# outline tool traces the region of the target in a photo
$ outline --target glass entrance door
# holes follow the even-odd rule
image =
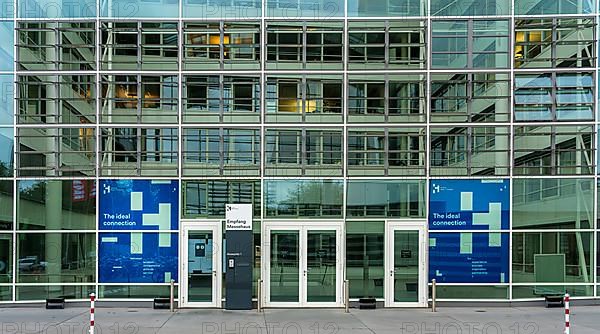
[[[182,258],[180,290],[181,301],[182,307],[221,307],[222,264],[221,263],[222,228],[220,222],[183,222],[182,245]]]
[[[386,287],[385,291],[386,299],[385,303],[387,307],[400,307],[404,306],[411,307],[427,307],[426,251],[425,242],[426,244],[425,222],[406,221],[408,222],[397,221],[399,222],[387,222],[386,233]]]
[[[311,307],[341,306],[341,287],[343,276],[341,261],[342,248],[342,225],[338,224],[310,222],[300,226],[297,224],[267,223],[264,232],[267,236],[263,240],[269,242],[263,244],[263,249],[269,250],[263,265],[266,270],[264,276],[266,306],[277,307]]]

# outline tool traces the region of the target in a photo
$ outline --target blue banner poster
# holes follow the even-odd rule
[[[430,185],[430,191],[429,230],[502,230],[509,229],[509,202],[510,198],[509,185],[509,180],[491,180],[431,180]]]
[[[477,233],[463,232],[450,232],[446,233],[436,232],[429,234],[429,280],[434,279],[440,283],[508,283],[509,276],[509,233],[492,233],[481,232]]]
[[[178,199],[179,193],[177,181],[165,180],[101,180],[99,191],[99,230],[178,230]]]
[[[178,233],[132,232],[101,232],[99,236],[99,283],[168,283],[171,279],[178,280]]]

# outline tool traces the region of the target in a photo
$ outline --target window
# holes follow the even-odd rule
[[[514,229],[586,229],[593,228],[593,212],[588,209],[594,206],[593,185],[594,179],[568,179],[546,178],[541,179],[529,178],[523,179],[519,178],[513,181],[513,220],[512,224]]]
[[[266,175],[276,175],[280,176],[297,175],[342,175],[342,146],[343,134],[341,130],[335,129],[289,129],[283,130],[267,129],[265,133],[265,160]]]
[[[102,42],[101,47],[101,67],[105,70],[136,70],[155,71],[178,70],[178,27],[176,22],[102,22],[101,27]]]
[[[508,127],[479,126],[477,127],[432,127],[430,137],[431,144],[430,161],[431,175],[439,176],[466,175],[509,175],[509,144],[510,136]]]
[[[551,18],[549,19],[525,20],[517,20],[515,24],[515,68],[552,68],[575,67],[594,67],[596,59],[595,52],[595,24],[594,19],[566,18]]]
[[[96,225],[96,184],[94,180],[78,179],[74,180],[49,180],[45,181],[27,180],[18,181],[18,196],[17,209],[19,230],[94,230]]]
[[[400,22],[384,21],[350,21],[349,25],[348,40],[349,38],[348,55],[349,69],[380,69],[384,68],[401,69],[425,69],[426,57],[425,49],[426,39],[426,30],[424,21],[404,21]]]
[[[184,26],[183,68],[187,70],[228,69],[259,69],[260,63],[260,36],[259,25],[253,23],[235,22],[210,22],[206,23],[188,23]]]
[[[41,123],[90,124],[96,123],[96,77],[92,75],[61,75],[59,76],[18,76],[17,81],[18,123],[22,124],[35,123]]]
[[[507,20],[455,20],[453,21],[433,21],[432,26],[433,31],[431,53],[432,68],[508,68],[508,48],[509,25]]]
[[[593,281],[593,268],[591,260],[593,253],[593,232],[513,232],[512,260],[513,274],[513,281],[517,283],[588,283]],[[562,291],[560,286],[549,286],[545,287],[535,287],[539,291],[547,290]]]
[[[265,208],[266,216],[271,217],[341,217],[342,213],[343,181],[338,180],[265,180]]]
[[[177,123],[177,102],[178,90],[177,76],[172,75],[166,76],[132,75],[102,75],[102,123]]]
[[[301,21],[297,23],[291,22],[270,22],[267,26],[267,69],[299,69],[303,68],[312,69],[342,69],[343,39],[343,25],[341,22],[333,21],[325,23],[319,22],[303,22]]]
[[[185,0],[182,7],[183,13],[183,17],[188,18],[202,19],[219,18],[234,19],[253,18],[257,18],[261,17],[262,4],[262,0],[246,0],[242,1],[232,0],[225,1],[221,0]]]
[[[290,75],[282,76],[271,76],[267,77],[267,93],[266,91],[267,114],[266,118],[268,122],[342,122],[342,78],[338,75],[323,75],[317,76],[299,76],[295,77]]]
[[[14,153],[14,128],[6,128],[0,127],[0,147],[4,148],[0,152],[0,177],[9,177],[13,175],[14,161],[13,153]]]
[[[17,59],[18,68],[22,70],[41,71],[55,70],[78,71],[90,71],[95,70],[96,50],[96,34],[94,22],[20,22],[17,28]]]
[[[184,187],[185,191],[183,196],[184,206],[183,216],[187,218],[200,217],[225,217],[225,204],[232,203],[253,204],[254,216],[260,218],[261,206],[261,202],[260,181],[250,180],[234,181],[212,180],[206,181],[188,181],[184,182]]]
[[[17,128],[18,147],[17,158],[18,176],[95,176],[96,155],[95,150],[96,142],[95,127],[83,126],[78,128]]]
[[[570,121],[593,120],[594,116],[594,84],[593,73],[588,72],[572,73],[521,74],[515,74],[515,120],[520,121],[538,121],[543,120]]]
[[[178,153],[177,142],[178,134],[176,128],[103,128],[102,133],[101,162],[101,175],[109,176],[113,175],[118,176],[172,176],[177,175],[177,160]]]
[[[260,155],[260,131],[256,129],[230,128],[192,129],[184,129],[183,145],[184,149],[183,153],[184,175],[235,175],[240,176],[259,175]]]
[[[431,122],[437,122],[509,122],[510,79],[509,74],[499,73],[461,73],[457,74],[431,74]]]
[[[369,122],[423,122],[425,118],[425,77],[421,75],[370,75],[350,75],[348,86],[348,117],[350,122],[364,123]]]
[[[18,262],[17,283],[29,283],[40,289],[40,282],[67,283],[95,283],[96,255],[95,249],[96,241],[96,233],[26,233],[17,235],[17,256]],[[37,292],[29,296],[46,296],[47,293]],[[86,295],[83,294],[76,298],[82,298]]]
[[[357,129],[353,128],[348,130],[348,174],[352,176],[368,176],[425,175],[425,128],[373,128]]]
[[[217,75],[203,76],[184,76],[183,101],[183,123],[256,123],[260,121],[260,90],[259,77],[251,76],[221,76]]]
[[[388,181],[377,181],[373,180],[365,181],[353,180],[348,182],[347,189],[347,215],[351,217],[425,217],[425,182],[416,180]]]
[[[477,16],[510,15],[510,10],[511,2],[507,0],[469,0],[449,3],[444,0],[431,0],[431,16]]]
[[[311,17],[323,17],[325,18],[339,16],[344,16],[344,0],[263,0],[266,2],[267,10],[267,15],[270,17],[284,17],[288,18]]]
[[[590,14],[595,12],[596,5],[596,1],[592,0],[558,0],[554,1],[538,0],[514,0],[514,9],[515,15],[541,15],[564,14]]]
[[[388,0],[382,1],[360,0],[348,0],[348,16],[371,17],[396,16],[396,17],[417,16],[424,16],[426,6],[426,2],[421,0]]]
[[[593,164],[594,144],[593,126],[520,126],[515,128],[514,147],[514,174],[519,175],[576,175],[593,174]]]

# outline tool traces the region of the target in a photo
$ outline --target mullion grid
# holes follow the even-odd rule
[[[101,103],[100,105],[101,90],[99,90],[100,85],[101,75],[103,73],[110,75],[114,75],[114,72],[105,72],[100,67],[101,56],[100,49],[100,24],[103,20],[98,13],[95,19],[96,27],[96,70],[92,72],[96,74],[96,94],[98,95],[96,99],[96,123],[93,125],[96,130],[96,151],[98,162],[96,168],[96,176],[92,178],[97,181],[102,178],[99,172],[101,156],[100,151],[101,144],[100,140],[101,132],[101,123],[99,120],[101,116]],[[17,228],[16,224],[17,208],[18,186],[17,181],[25,178],[19,177],[16,172],[18,166],[17,162],[18,154],[17,150],[14,150],[13,155],[13,159],[16,163],[13,167],[13,176],[9,179],[13,181],[14,196],[13,207],[14,220],[12,233],[13,247],[13,266],[12,289],[13,300],[16,300],[16,290],[15,286],[16,282],[16,266],[17,251],[16,247],[17,241]],[[264,66],[266,62],[266,46],[261,42],[261,57],[261,96],[261,123],[256,125],[260,127],[261,131],[261,137],[264,143],[264,129],[265,125],[264,118],[265,98],[264,92],[265,82],[265,73],[271,71],[266,71]],[[425,135],[426,141],[426,157],[425,161],[426,165],[426,170],[429,170],[429,164],[430,160],[429,156],[431,152],[429,148],[430,142],[429,138],[430,134],[429,127],[431,125],[429,111],[425,123],[417,123],[421,125],[425,125],[427,131]],[[181,118],[179,116],[177,125],[178,133],[179,151],[178,158],[179,162],[178,166],[180,178],[182,174],[181,172],[182,166],[181,162],[182,156],[181,152],[183,151],[182,138],[183,132]],[[348,43],[347,37],[348,23],[352,18],[347,16],[347,7],[346,5],[344,17],[334,18],[335,19],[343,19],[346,33],[342,36],[345,40],[344,57],[347,57]],[[183,94],[182,79],[182,70],[180,67],[177,72],[178,78],[178,87],[179,95],[178,104],[180,112],[179,115],[181,115]],[[181,3],[184,1],[180,1],[179,14],[178,22],[179,22],[178,32],[180,40],[179,46],[181,46],[183,42],[182,25],[183,21],[188,21],[183,18]],[[431,73],[436,73],[436,71],[431,69],[430,65],[431,59],[431,53],[429,49],[427,53],[428,58],[426,71],[420,72],[427,75],[427,83],[429,85]],[[265,27],[265,20],[267,16],[265,12],[266,6],[263,0],[263,13],[259,19],[262,23],[261,28],[262,41],[264,41],[266,36],[264,31]],[[514,175],[512,165],[514,161],[512,155],[514,152],[510,147],[512,144],[512,139],[509,144],[509,150],[511,157],[509,161],[510,166],[511,164],[509,177],[512,181],[515,178],[522,178]],[[348,78],[347,74],[353,72],[347,68],[347,58],[344,62],[344,81],[343,90],[346,91],[347,89]],[[431,16],[422,17],[428,22],[427,26],[429,30],[427,32],[429,41],[428,45],[431,45],[431,21],[432,17]],[[18,22],[35,21],[30,19],[17,19],[17,10],[15,5],[15,14],[13,20],[16,29]],[[344,132],[344,137],[347,137],[348,125],[346,117],[344,117],[343,123],[334,125],[339,126],[343,126]],[[511,139],[514,135],[514,129],[515,123],[521,125],[522,123],[515,122],[511,116],[510,127]],[[343,163],[347,165],[347,150],[346,146],[347,140],[343,140],[344,149],[343,152],[344,156]],[[344,211],[343,217],[346,218],[346,191],[344,191],[343,202],[344,200],[343,213]],[[514,72],[522,73],[514,68],[514,64],[511,60],[510,68],[511,76],[514,76]],[[12,126],[16,135],[16,129],[20,127],[17,123],[16,116]],[[264,165],[260,169],[261,176],[260,180],[262,185],[264,179]],[[511,94],[510,98],[511,102],[509,108],[512,110],[514,106],[514,94]],[[597,174],[594,172],[594,188],[597,192],[598,185],[597,184]],[[182,65],[182,49],[178,53],[178,64]],[[118,124],[118,126],[124,126],[139,127],[139,124]],[[264,198],[262,198],[264,191],[264,186],[261,185],[261,203],[264,203]],[[544,125],[555,124],[565,124],[553,121],[551,122],[540,123]],[[345,174],[344,181],[347,181],[352,178],[347,176],[347,168],[344,168]],[[261,218],[265,218],[264,208],[261,204]],[[597,100],[598,92],[598,85],[595,84],[595,97]],[[598,237],[597,233],[594,233],[595,244],[598,244]],[[13,107],[15,111],[15,115],[17,115],[18,105],[15,103]],[[343,104],[347,103],[346,94],[345,92],[343,95]],[[374,123],[369,125],[381,126],[385,125],[385,123]],[[437,178],[428,174],[424,179]],[[18,35],[15,28],[15,41],[18,41]],[[597,103],[594,103],[595,109],[595,116],[598,109]],[[13,49],[16,56],[17,54],[17,48],[15,44]],[[597,283],[597,272],[594,276],[594,283]],[[261,155],[264,156],[263,145],[261,145]],[[511,38],[510,49],[512,50],[514,46]],[[597,66],[592,69],[596,74],[597,79]],[[278,124],[269,124],[270,127],[277,127]],[[598,127],[598,120],[596,116],[595,127]],[[510,298],[512,301],[512,289],[509,289],[510,293]],[[512,193],[513,187],[511,187],[511,207],[512,205]],[[512,229],[509,234],[511,234],[510,241],[512,245]],[[100,13],[99,5],[97,2],[97,12]],[[595,158],[598,156],[598,152],[594,151]],[[514,12],[510,14],[513,19],[515,17]],[[399,72],[391,71],[395,73],[404,73],[401,69]],[[582,177],[577,175],[572,176],[565,176],[568,177]],[[425,205],[426,211],[429,210],[428,205]],[[13,73],[16,79],[16,68]],[[540,72],[547,72],[547,70],[541,69]],[[97,282],[98,275],[96,270],[96,282]],[[154,74],[157,72],[148,72],[148,74]],[[89,72],[82,72],[82,74],[89,74]],[[597,207],[596,200],[593,204]],[[500,18],[495,16],[490,17],[491,18]],[[443,125],[438,123],[433,123],[436,125]],[[498,124],[490,124],[491,127]],[[345,188],[347,182],[343,182]],[[430,196],[429,195],[427,190],[426,197]],[[98,235],[98,229],[94,232]],[[508,286],[512,286],[512,282],[510,282]],[[465,123],[466,127],[471,124]],[[358,126],[355,124],[351,124],[351,126]],[[96,283],[96,289],[98,288],[98,283]],[[415,178],[423,179],[422,177],[416,177]],[[511,20],[511,25],[515,23]],[[140,73],[145,71],[135,71]],[[224,71],[224,75],[229,72]],[[265,159],[260,159],[261,163]],[[227,177],[222,177],[222,179],[227,179]],[[597,231],[597,226],[595,226],[595,231]],[[427,218],[428,213],[424,214]],[[117,18],[113,21],[119,21]],[[115,126],[115,124],[110,124],[111,126]],[[447,177],[451,179],[456,177]],[[428,106],[426,109],[431,110]],[[106,18],[107,20],[111,20],[110,18]],[[511,81],[511,85],[515,82]],[[430,96],[428,92],[426,96]],[[96,205],[97,211],[98,209],[98,205]],[[595,209],[595,213],[597,217],[597,213]],[[600,17],[594,16],[598,19]],[[512,251],[510,255],[512,258]],[[510,278],[512,281],[512,274]],[[427,105],[430,102],[426,102]],[[67,233],[64,230],[63,233]],[[388,52],[386,48],[386,53]],[[310,124],[305,125],[310,126]]]

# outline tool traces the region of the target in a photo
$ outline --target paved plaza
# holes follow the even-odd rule
[[[475,333],[546,334],[563,333],[564,323],[563,308],[545,308],[541,306],[522,307],[484,307],[478,308],[444,307],[433,313],[427,309],[388,309],[366,310],[351,309],[349,314],[339,309],[268,309],[261,313],[254,311],[232,311],[205,309],[181,309],[172,314],[167,310],[154,310],[150,308],[118,308],[102,307],[96,309],[96,334],[196,333],[201,334],[358,334],[366,333],[388,334],[434,334]],[[2,334],[26,333],[71,334],[88,333],[89,310],[81,307],[71,307],[67,306],[64,310],[46,310],[40,307],[10,307],[0,308],[0,329]],[[590,333],[600,333],[600,306],[573,306],[572,311],[572,324],[571,333],[579,334]]]

